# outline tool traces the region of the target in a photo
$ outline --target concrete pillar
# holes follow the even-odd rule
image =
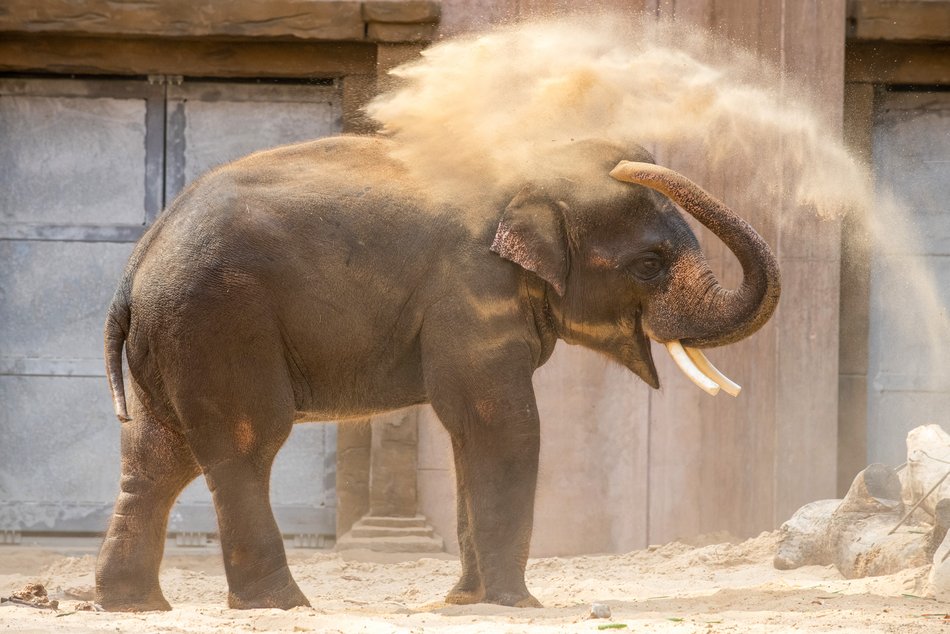
[[[372,437],[371,444],[369,490],[370,514],[374,516],[405,517],[415,517],[417,513],[417,457],[418,433],[417,410],[413,407],[375,418],[372,422]]]
[[[443,540],[428,523],[425,517],[418,512],[417,483],[418,408],[410,408],[377,417],[372,420],[369,459],[368,513],[353,524],[348,533],[339,533],[336,548],[342,550],[362,548],[382,552],[441,552],[444,548]],[[353,510],[352,506],[344,510],[348,517]],[[344,504],[341,497],[340,508]]]
[[[336,478],[337,502],[336,535],[343,535],[351,529],[354,523],[368,513],[370,506],[370,464],[372,428],[369,419],[338,424],[336,459],[337,463]]]

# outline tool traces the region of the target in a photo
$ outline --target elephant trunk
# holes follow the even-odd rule
[[[667,168],[648,163],[622,161],[609,173],[614,179],[644,185],[667,196],[709,229],[735,254],[743,269],[743,280],[739,288],[732,290],[723,288],[704,262],[682,263],[686,266],[703,267],[689,276],[678,276],[680,282],[689,277],[691,284],[700,284],[699,288],[679,289],[680,292],[690,292],[695,298],[693,310],[665,311],[663,324],[651,324],[654,334],[669,340],[680,339],[684,345],[694,348],[714,347],[736,342],[754,333],[770,318],[776,307],[780,296],[780,277],[776,258],[763,238],[746,222],[727,207],[681,174]]]

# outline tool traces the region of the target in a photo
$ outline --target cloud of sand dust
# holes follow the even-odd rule
[[[867,179],[836,137],[804,103],[790,99],[778,73],[750,55],[686,27],[610,14],[540,21],[499,28],[486,33],[445,41],[426,50],[421,60],[394,70],[402,85],[372,101],[367,112],[381,124],[383,133],[398,141],[397,155],[429,186],[454,199],[483,196],[486,191],[506,191],[542,172],[565,141],[598,137],[622,144],[637,143],[649,149],[659,147],[699,152],[711,165],[728,164],[749,174],[749,201],[775,187],[775,183],[786,183],[783,194],[827,217],[844,207],[867,203]]]
[[[690,27],[614,14],[545,20],[509,26],[440,43],[425,51],[421,60],[395,69],[398,87],[372,101],[367,111],[396,143],[396,153],[427,187],[459,203],[509,191],[542,173],[564,143],[575,139],[602,138],[622,144],[636,143],[670,158],[681,152],[704,158],[713,174],[723,171],[748,175],[742,190],[729,193],[738,210],[780,201],[774,212],[778,223],[795,222],[801,209],[832,219],[845,209],[856,211],[869,227],[873,249],[900,250],[915,240],[912,226],[895,221],[907,213],[873,190],[869,170],[848,155],[837,127],[832,128],[809,102],[809,89],[748,53]],[[920,370],[950,389],[950,365],[940,352],[950,340],[950,321],[933,271],[917,263],[906,275],[907,295],[917,310],[913,321],[903,311],[889,320],[921,345]]]

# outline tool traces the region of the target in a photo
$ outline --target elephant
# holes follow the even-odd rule
[[[650,341],[665,344],[695,381],[710,392],[737,388],[710,365],[699,349],[732,343],[753,334],[771,317],[780,296],[780,276],[774,253],[749,224],[678,172],[659,166],[642,147],[592,138],[562,143],[532,178],[461,205],[431,192],[393,153],[394,141],[380,135],[343,135],[262,151],[210,171],[181,193],[146,232],[133,251],[108,310],[104,334],[107,377],[121,430],[121,486],[96,565],[96,599],[107,611],[171,610],[160,588],[158,575],[170,508],[184,487],[202,473],[212,494],[232,608],[309,606],[291,574],[268,496],[270,465],[295,422],[306,420],[351,420],[417,404],[430,403],[451,439],[455,466],[461,575],[445,602],[540,606],[525,583],[539,460],[539,416],[532,385],[532,373],[549,359],[558,340],[591,348],[626,367],[652,387],[660,387]],[[739,288],[723,289],[712,273],[695,236],[674,202],[710,229],[733,251],[743,269]],[[129,370],[124,379],[123,348]]]

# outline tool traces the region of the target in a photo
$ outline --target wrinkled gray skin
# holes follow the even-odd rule
[[[388,157],[388,140],[344,136],[261,152],[211,172],[181,195],[146,234],[134,252],[112,303],[106,325],[106,359],[117,413],[122,421],[122,486],[96,568],[97,601],[110,610],[170,609],[157,582],[168,514],[182,488],[204,473],[216,509],[232,608],[308,606],[291,575],[268,498],[270,467],[296,420],[357,418],[416,404],[431,403],[452,438],[456,471],[462,578],[447,596],[447,602],[538,606],[524,584],[539,456],[539,421],[531,374],[548,359],[558,338],[595,349],[622,363],[655,388],[659,385],[647,336],[707,347],[748,336],[769,318],[778,298],[777,268],[765,242],[731,212],[716,211],[703,220],[735,251],[745,271],[744,286],[732,292],[718,287],[684,218],[665,197],[646,187],[616,182],[607,175],[620,159],[650,161],[645,151],[589,141],[565,147],[562,165],[500,198],[461,209],[428,201],[399,164]],[[132,393],[127,411],[121,368],[122,345],[128,358]]]

